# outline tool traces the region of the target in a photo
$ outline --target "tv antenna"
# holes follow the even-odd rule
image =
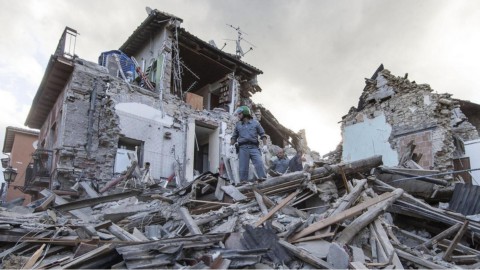
[[[230,40],[236,42],[236,55],[238,59],[239,59],[249,52],[253,50],[254,46],[255,48],[256,46],[247,40],[242,37],[243,34],[247,35],[248,34],[242,31],[241,31],[240,27],[234,27],[234,26],[230,24],[226,24],[237,31],[237,39],[235,40]],[[244,52],[241,46],[241,41],[243,41],[252,46],[245,52]]]

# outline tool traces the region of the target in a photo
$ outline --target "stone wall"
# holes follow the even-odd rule
[[[106,70],[93,63],[82,61],[77,63],[71,81],[67,87],[63,108],[63,113],[65,120],[61,143],[56,150],[59,171],[55,175],[62,189],[67,189],[73,185],[76,178],[97,179],[100,185],[112,179],[116,152],[120,137],[127,137],[145,142],[145,160],[158,159],[158,163],[152,162],[152,168],[157,177],[164,177],[173,172],[173,162],[185,163],[185,154],[187,122],[197,120],[215,126],[226,126],[221,134],[222,138],[231,135],[236,119],[227,112],[221,110],[205,111],[197,111],[174,95],[164,94],[162,103],[158,94],[132,85],[128,86],[124,81],[109,75]],[[139,112],[124,110],[119,112],[116,107],[127,104],[135,104],[144,106],[156,111],[158,116],[167,120],[154,119]],[[229,137],[221,140],[224,144],[221,148],[223,152],[228,148],[225,142],[229,141]]]
[[[342,135],[345,141],[346,136],[345,132],[349,132],[348,127],[357,125],[364,122],[365,118],[372,119],[385,114],[386,124],[392,128],[387,144],[398,153],[398,157],[405,153],[407,144],[413,140],[416,147],[414,152],[423,156],[419,163],[426,169],[453,168],[452,160],[455,149],[453,138],[455,132],[463,139],[470,139],[476,136],[476,129],[465,120],[456,127],[451,126],[454,119],[454,111],[460,113],[458,107],[449,94],[438,94],[433,92],[429,85],[410,82],[407,77],[396,77],[387,70],[378,72],[376,79],[367,79],[365,88],[360,98],[359,108],[352,108],[349,113],[344,117],[342,125]],[[348,142],[343,141],[344,150]],[[343,157],[348,155],[344,152]]]

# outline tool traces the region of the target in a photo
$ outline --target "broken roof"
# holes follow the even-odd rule
[[[188,32],[182,28],[177,28],[178,32],[178,40],[180,45],[188,49],[198,55],[200,55],[217,62],[232,71],[243,73],[247,75],[255,75],[262,74],[262,71],[240,60],[234,55],[222,51]],[[130,56],[139,51],[150,39],[152,35],[167,25],[170,20],[177,20],[183,23],[183,20],[173,15],[156,10],[152,10],[147,18],[137,28],[127,40],[119,49],[120,50]]]

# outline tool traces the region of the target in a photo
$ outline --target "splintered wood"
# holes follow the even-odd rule
[[[384,179],[393,178],[384,174],[401,177],[420,172],[419,168],[405,172],[404,168],[381,168],[382,161],[380,155],[350,163],[320,165],[303,172],[286,173],[259,183],[240,183],[233,177],[235,168],[228,166],[224,176],[207,172],[182,187],[165,188],[157,185],[138,187],[129,184],[135,170],[131,169],[124,175],[114,179],[98,191],[85,181],[80,182],[77,198],[46,189],[40,193],[45,196],[28,207],[18,205],[0,210],[0,256],[3,268],[27,269],[76,268],[96,269],[182,268],[220,269],[257,268],[281,268],[358,269],[396,269],[419,268],[442,269],[478,268],[480,264],[479,240],[480,224],[460,214],[438,208],[404,190],[379,179],[380,173]],[[444,184],[443,180],[424,177],[423,182]]]

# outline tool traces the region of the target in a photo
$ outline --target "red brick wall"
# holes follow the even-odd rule
[[[427,130],[429,131],[424,131],[413,134],[411,134],[400,137],[398,141],[399,145],[399,156],[406,151],[408,143],[413,140],[415,145],[414,153],[420,154],[421,152],[422,156],[418,164],[425,169],[430,169],[433,165],[433,159],[432,136],[432,130]]]

